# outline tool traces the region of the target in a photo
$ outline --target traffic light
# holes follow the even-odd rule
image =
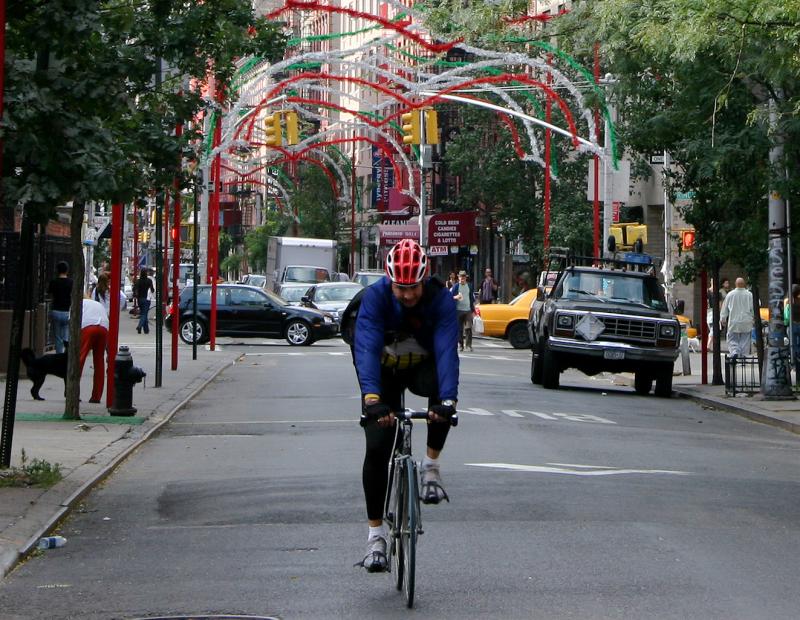
[[[693,229],[686,229],[680,231],[681,241],[681,251],[690,251],[694,249],[694,247],[696,236],[696,231]]]
[[[288,145],[296,145],[299,141],[299,137],[298,116],[296,112],[290,111],[285,113],[286,125],[286,140]]]
[[[421,142],[421,138],[420,115],[418,110],[412,110],[401,115],[403,138],[403,143],[406,144],[419,145]]]
[[[424,144],[439,144],[438,123],[437,112],[433,109],[427,107],[424,111],[425,131],[425,137]]]
[[[282,140],[281,117],[280,112],[276,112],[265,118],[265,145],[273,147],[278,147],[282,145]]]

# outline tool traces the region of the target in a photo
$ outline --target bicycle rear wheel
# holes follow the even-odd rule
[[[404,485],[406,492],[401,531],[401,535],[403,554],[402,559],[404,566],[404,589],[408,608],[413,607],[415,591],[415,570],[416,548],[418,529],[418,481],[416,464],[410,460],[405,467]]]
[[[406,466],[404,462],[394,462],[393,497],[391,503],[393,520],[391,533],[392,557],[392,569],[395,573],[394,577],[395,585],[398,591],[403,589],[404,573],[404,550],[402,536],[403,521],[406,510],[407,485]]]

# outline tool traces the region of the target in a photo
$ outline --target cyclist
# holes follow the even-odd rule
[[[370,572],[388,571],[386,551],[387,534],[383,522],[383,510],[388,481],[388,466],[395,442],[394,411],[400,410],[404,389],[428,398],[429,417],[426,454],[421,464],[421,500],[428,504],[437,504],[448,497],[442,485],[439,460],[450,427],[449,418],[455,413],[459,374],[457,347],[459,330],[455,303],[448,289],[436,279],[427,277],[428,258],[419,244],[408,238],[393,246],[386,258],[386,277],[367,288],[363,295],[355,326],[353,351],[355,367],[361,390],[363,413],[378,423],[365,425],[366,450],[362,473],[369,528],[367,554],[360,564]]]

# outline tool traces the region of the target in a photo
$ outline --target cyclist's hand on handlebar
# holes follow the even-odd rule
[[[434,422],[449,422],[452,417],[456,414],[456,408],[448,405],[433,405],[429,411],[429,419]]]
[[[391,409],[387,404],[379,402],[366,405],[364,409],[366,417],[370,420],[376,421],[379,426],[384,427],[391,426],[394,422],[394,416]]]

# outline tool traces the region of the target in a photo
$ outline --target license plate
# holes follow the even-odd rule
[[[625,351],[609,350],[605,350],[604,353],[604,358],[611,360],[621,360],[625,358]]]

